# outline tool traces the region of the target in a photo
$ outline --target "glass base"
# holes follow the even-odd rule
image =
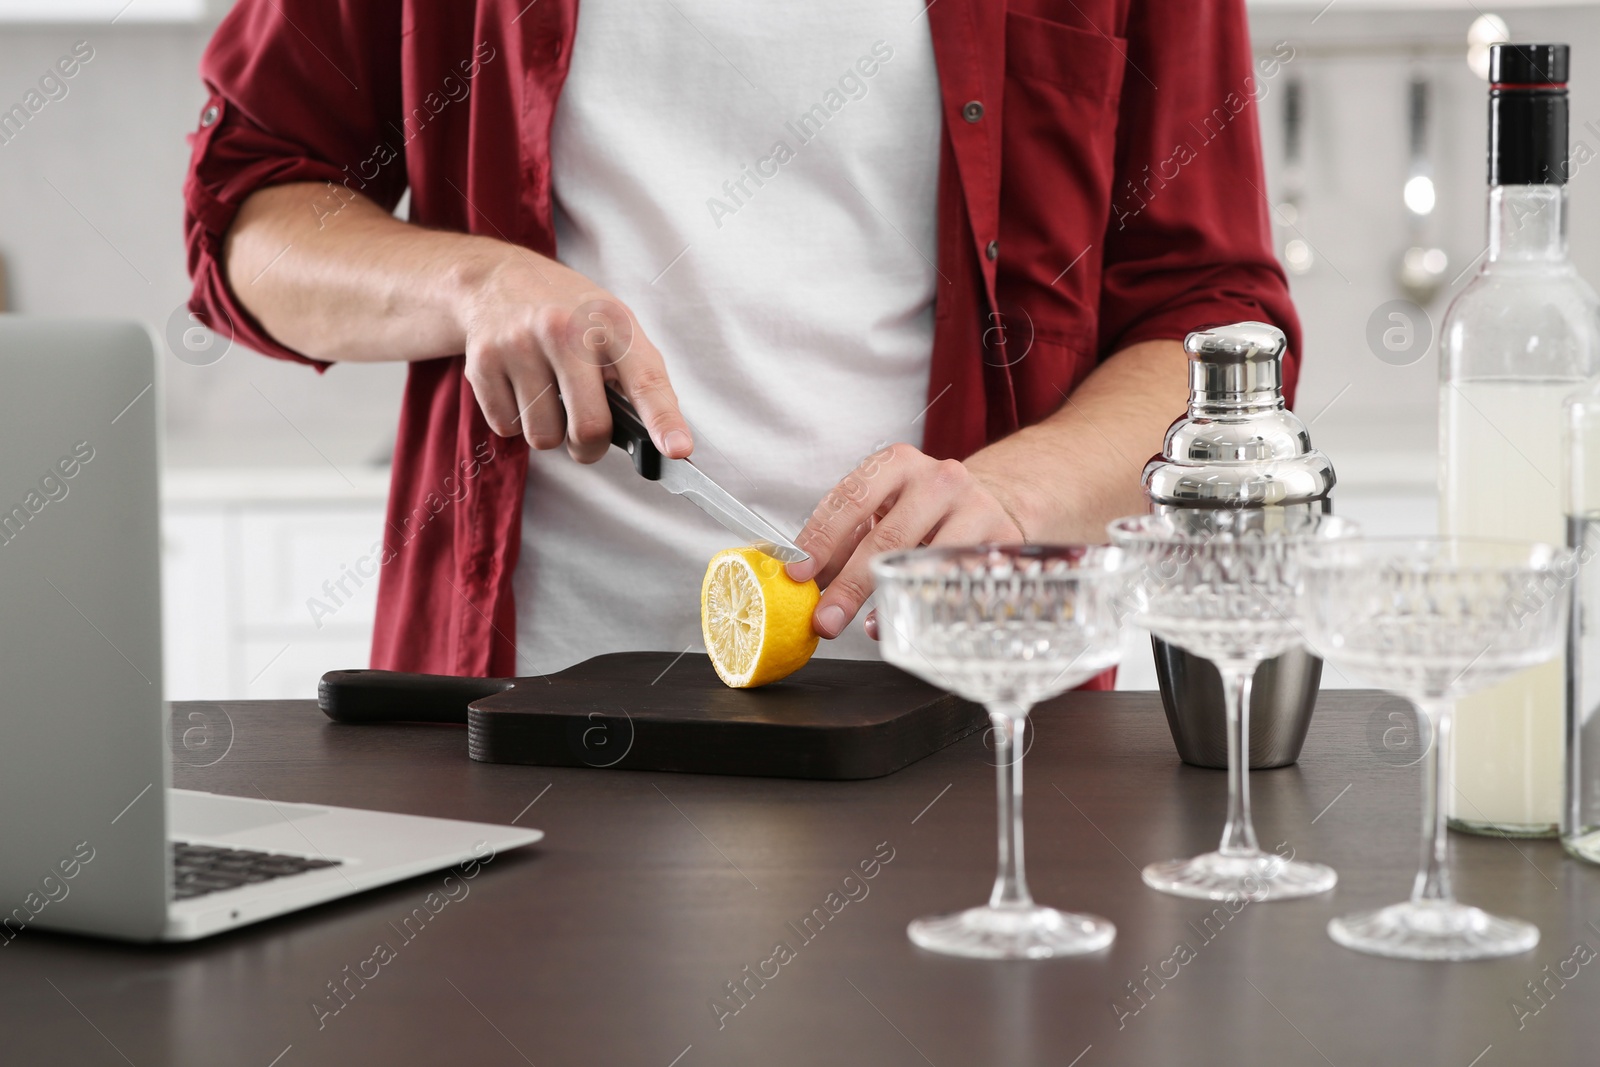
[[[948,955],[988,959],[1038,959],[1086,954],[1108,947],[1116,936],[1114,924],[1096,916],[1061,912],[1056,909],[1031,905],[1019,907],[978,907],[955,913],[915,920],[907,928],[910,940],[921,948]]]
[[[1442,902],[1414,903],[1409,902],[1334,919],[1328,925],[1328,934],[1335,942],[1353,950],[1386,957],[1419,960],[1468,960],[1515,955],[1535,948],[1541,936],[1537,927],[1523,921],[1494,916],[1476,907]]]
[[[1261,852],[1236,856],[1213,852],[1186,860],[1173,860],[1152,864],[1142,869],[1143,881],[1150,887],[1173,895],[1210,900],[1244,899],[1254,901],[1291,899],[1326,892],[1337,884],[1337,874],[1332,868],[1319,864],[1288,860],[1274,854]]]
[[[1555,823],[1498,823],[1466,819],[1451,816],[1446,820],[1449,828],[1457,831],[1487,836],[1526,838],[1556,838],[1559,834],[1559,826]]]
[[[1562,846],[1568,854],[1592,864],[1600,864],[1600,830],[1589,828],[1582,832],[1562,837]]]

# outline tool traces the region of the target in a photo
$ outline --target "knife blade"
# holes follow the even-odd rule
[[[656,482],[670,492],[688,499],[724,527],[761,551],[785,563],[801,562],[811,557],[791,540],[725,490],[689,460],[664,457],[656,448],[632,404],[613,385],[607,384],[606,391],[612,419],[612,443],[630,456],[637,472],[647,480]]]

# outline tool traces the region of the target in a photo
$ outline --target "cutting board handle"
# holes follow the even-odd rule
[[[318,687],[318,706],[332,720],[344,723],[414,722],[465,724],[468,720],[468,705],[478,699],[511,689],[515,684],[515,679],[466,677],[369,670],[338,670],[323,674]]]

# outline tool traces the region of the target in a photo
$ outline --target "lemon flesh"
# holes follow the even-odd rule
[[[807,663],[817,647],[818,637],[810,625],[820,595],[815,581],[797,582],[789,578],[781,562],[752,547],[722,550],[710,560],[702,585],[701,618],[704,643],[714,668],[724,683],[733,688],[752,688],[780,680]]]

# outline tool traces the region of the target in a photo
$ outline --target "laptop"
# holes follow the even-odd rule
[[[291,802],[291,798],[232,797],[170,788],[169,712],[162,695],[158,371],[149,335],[137,324],[47,320],[0,314],[0,944],[43,928],[138,941],[187,941],[439,869],[476,862],[542,838],[539,830]]]

